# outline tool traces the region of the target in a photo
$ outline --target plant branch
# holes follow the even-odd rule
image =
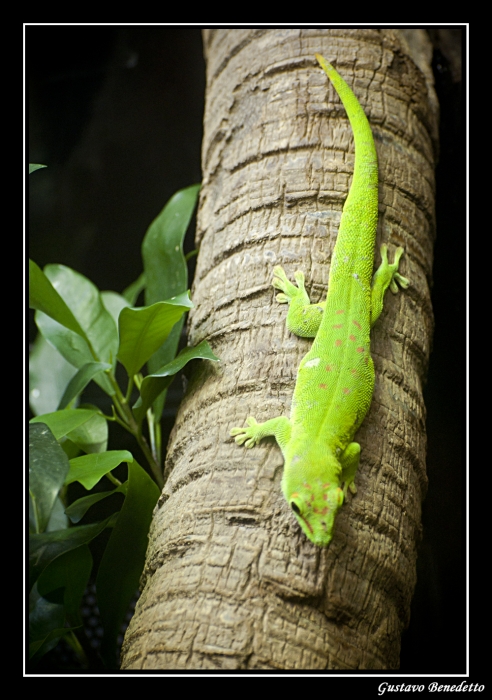
[[[131,409],[126,398],[122,393],[120,388],[113,375],[109,376],[115,392],[113,398],[113,402],[120,416],[124,426],[136,439],[147,461],[158,486],[162,489],[164,484],[163,475],[159,463],[154,456],[134,417]],[[121,421],[115,416],[116,420]]]

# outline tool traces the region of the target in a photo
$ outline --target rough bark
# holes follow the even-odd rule
[[[197,234],[200,250],[193,294],[196,308],[190,316],[189,335],[193,344],[207,337],[222,363],[196,366],[170,441],[167,465],[169,478],[155,512],[140,598],[123,647],[122,668],[135,669],[395,669],[399,665],[400,634],[407,624],[414,585],[422,500],[426,487],[425,459],[426,437],[422,384],[426,373],[433,320],[429,293],[434,231],[434,174],[437,113],[426,56],[426,46],[419,34],[419,56],[401,33],[389,30],[217,29],[204,32],[207,80],[202,189]],[[311,342],[290,335],[285,327],[285,306],[277,305],[271,285],[273,265],[282,264],[288,273],[304,269],[313,301],[325,294],[332,248],[353,168],[353,137],[342,105],[313,57],[320,51],[353,87],[372,125],[380,164],[380,216],[377,241],[405,247],[402,271],[413,283],[407,291],[387,298],[384,311],[373,332],[372,347],[377,384],[370,412],[356,437],[362,446],[356,496],[348,499],[338,515],[334,539],[327,549],[317,548],[304,537],[281,494],[282,456],[273,439],[249,451],[235,445],[228,430],[252,415],[261,420],[288,413],[298,365]]]

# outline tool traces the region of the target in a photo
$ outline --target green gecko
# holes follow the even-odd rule
[[[284,457],[282,491],[306,536],[316,545],[327,546],[332,539],[335,519],[349,489],[356,494],[354,479],[359,463],[360,445],[352,440],[370,407],[374,386],[374,367],[370,352],[370,330],[382,312],[384,295],[388,287],[396,294],[398,282],[402,288],[407,288],[410,282],[397,271],[404,248],[396,248],[393,264],[388,263],[387,246],[381,245],[381,265],[373,276],[373,267],[378,211],[378,173],[377,156],[370,125],[355,95],[338,73],[320,54],[316,58],[331,81],[347,112],[355,142],[355,159],[353,179],[342,213],[338,234],[332,257],[326,301],[312,305],[304,286],[304,274],[298,270],[294,275],[297,285],[291,284],[281,266],[274,267],[273,287],[282,291],[276,297],[278,302],[289,304],[286,327],[298,336],[315,338],[310,350],[300,363],[292,402],[290,418],[280,416],[259,424],[253,417],[247,418],[247,427],[235,427],[230,432],[237,442],[251,448],[266,436],[275,436]]]

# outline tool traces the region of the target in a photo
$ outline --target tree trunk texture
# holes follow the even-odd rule
[[[430,49],[423,31],[290,29],[216,29],[203,32],[207,67],[207,88],[202,157],[203,179],[196,238],[200,246],[189,324],[190,344],[207,338],[222,362],[196,364],[169,443],[167,465],[168,480],[155,511],[140,598],[122,648],[123,669],[396,669],[399,665],[400,635],[409,621],[410,604],[416,580],[416,559],[421,530],[421,504],[427,485],[425,466],[426,438],[422,387],[427,368],[433,324],[430,295],[434,213],[434,172],[437,135],[437,109],[430,69]],[[371,409],[356,437],[362,449],[355,496],[349,497],[338,515],[333,540],[327,549],[317,548],[304,536],[281,493],[282,454],[272,437],[250,451],[235,444],[228,431],[252,414],[259,422],[289,412],[298,365],[312,342],[292,336],[285,327],[286,307],[277,303],[271,283],[273,266],[281,263],[291,278],[296,269],[304,270],[312,301],[320,301],[326,293],[331,255],[353,171],[353,136],[342,104],[314,57],[318,51],[333,63],[358,96],[373,129],[380,167],[380,212],[375,266],[379,265],[379,245],[383,242],[406,248],[400,271],[412,281],[409,290],[387,295],[384,310],[371,336],[377,383]]]

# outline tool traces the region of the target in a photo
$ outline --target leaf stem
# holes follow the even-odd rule
[[[109,375],[112,385],[115,390],[113,397],[113,402],[120,416],[121,420],[115,415],[115,419],[125,427],[136,439],[147,461],[158,486],[162,489],[164,484],[163,475],[158,461],[155,459],[146,439],[143,435],[133,415],[133,413],[114,376],[115,375]],[[130,380],[129,387],[133,383]]]
[[[155,425],[155,433],[156,455],[158,463],[161,463],[161,454],[162,456],[161,447],[162,440],[161,437],[161,425],[158,421]]]
[[[154,415],[153,410],[149,408],[146,413],[149,431],[150,445],[153,457],[156,462],[159,463],[158,455],[156,448],[156,424],[154,419]]]
[[[81,664],[85,668],[89,668],[90,664],[88,658],[80,641],[76,634],[72,631],[65,635],[66,641],[73,650],[79,659]]]
[[[74,651],[78,657],[81,663],[81,665],[88,669],[103,669],[104,666],[98,653],[92,648],[83,628],[74,623],[74,625],[69,615],[67,621],[69,625],[78,627],[76,634],[73,630],[63,637],[69,645]]]
[[[164,481],[162,472],[159,465],[155,459],[150,448],[146,439],[141,432],[137,431],[135,435],[141,449],[144,454],[151,469],[155,479],[160,489],[162,489],[164,485]]]
[[[197,256],[199,251],[198,248],[195,249],[187,253],[184,257],[185,257],[185,261],[187,262],[192,258],[195,256]]]
[[[112,473],[113,472],[108,472],[107,471],[106,476],[112,483],[118,487],[122,485],[122,482],[115,477]]]
[[[131,394],[133,389],[134,383],[133,377],[129,377],[128,385],[126,394],[125,399],[126,403],[129,403],[131,398]]]

